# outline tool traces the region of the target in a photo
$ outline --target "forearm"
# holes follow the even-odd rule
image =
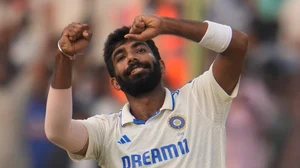
[[[164,22],[163,27],[162,34],[170,34],[186,38],[187,39],[191,40],[198,43],[201,41],[205,34],[208,28],[208,24],[205,22],[182,19],[169,18],[165,17],[164,18]],[[222,54],[223,55],[230,56],[234,56],[238,55],[240,57],[245,55],[247,50],[248,42],[248,40],[247,35],[237,30],[233,29],[232,32],[232,38],[228,47]]]
[[[213,71],[214,77],[218,83],[226,93],[230,95],[235,87],[238,81],[242,71],[244,61],[246,56],[248,45],[248,39],[247,35],[237,30],[235,30],[227,26],[211,22],[201,22],[189,20],[176,19],[168,18],[164,18],[164,21],[162,31],[163,34],[170,34],[175,35],[186,38],[193,41],[199,43],[203,47],[216,52],[219,53],[214,62]]]
[[[83,147],[87,140],[86,132],[85,128],[82,123],[72,120],[72,90],[71,86],[72,76],[72,63],[69,58],[58,53],[56,57],[56,63],[54,72],[53,77],[52,85],[49,90],[47,102],[46,114],[45,123],[45,132],[48,139],[57,145],[69,151],[74,152],[78,151]]]
[[[57,52],[57,53],[55,61],[55,67],[52,82],[51,86],[56,89],[66,89],[71,87],[72,83],[72,61],[67,57],[63,55],[58,51]]]
[[[70,122],[72,118],[72,92],[71,88],[72,74],[72,61],[58,51],[55,60],[55,67],[51,87],[50,87],[48,96],[46,114],[46,126],[46,131],[51,130],[56,127],[61,128],[56,131],[64,131],[69,128]]]
[[[65,89],[55,89],[51,87],[50,87],[48,95],[46,112],[45,125],[45,132],[47,136],[50,140],[56,139],[66,135],[69,130],[71,124],[72,116],[72,93],[71,88]]]
[[[46,112],[45,125],[45,130],[46,134],[49,139],[53,139],[59,137],[66,134],[69,130],[72,117],[72,91],[71,87],[72,73],[72,64],[71,60],[64,56],[58,51],[56,56],[54,73],[53,76],[52,83],[50,87],[48,95]]]
[[[205,34],[208,27],[208,24],[204,22],[189,20],[184,19],[180,19],[164,17],[164,22],[163,27],[162,34],[170,34],[186,38],[195,42],[200,42],[201,40]]]

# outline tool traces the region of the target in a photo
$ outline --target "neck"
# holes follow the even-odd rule
[[[165,90],[161,83],[154,89],[154,90],[146,94],[139,97],[133,97],[129,95],[126,95],[127,98],[129,102],[130,108],[131,113],[136,119],[141,120],[147,121],[151,116],[161,108],[164,102],[165,96]]]

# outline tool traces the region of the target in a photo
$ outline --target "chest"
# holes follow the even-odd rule
[[[161,115],[163,116],[158,116],[149,120],[144,124],[139,124],[129,123],[126,127],[122,127],[117,131],[115,133],[115,139],[121,148],[128,150],[133,150],[135,151],[141,149],[147,149],[151,147],[156,147],[165,144],[175,143],[180,141],[186,138],[186,131],[192,126],[189,125],[187,116],[181,113],[166,113]],[[126,142],[130,140],[130,143]]]
[[[124,167],[129,167],[133,165],[149,165],[156,164],[156,165],[165,163],[166,161],[173,160],[177,158],[181,158],[188,154],[190,150],[188,138],[188,130],[190,126],[188,123],[188,116],[178,113],[165,113],[163,115],[148,121],[144,124],[137,125],[133,123],[129,123],[126,127],[122,127],[116,131],[113,136],[114,141],[109,144],[110,151],[118,151],[111,155],[117,156],[119,162],[121,161]]]

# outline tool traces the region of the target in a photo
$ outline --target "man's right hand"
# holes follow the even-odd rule
[[[86,48],[90,41],[92,37],[92,32],[89,27],[89,25],[85,24],[76,23],[72,23],[65,27],[63,31],[59,42],[60,44],[60,46],[63,51],[64,52],[69,55],[74,55],[82,50]]]
[[[73,62],[58,51],[56,57],[51,87],[50,87],[47,100],[47,105],[45,121],[45,133],[48,139],[55,144],[60,147],[72,153],[75,153],[84,156],[87,150],[89,142],[89,136],[86,127],[80,122],[76,120],[72,120],[72,64]],[[65,28],[62,33],[60,40],[60,46],[63,51],[64,52],[69,55],[73,55],[86,48],[90,41],[92,36],[92,34],[87,24],[72,23]]]

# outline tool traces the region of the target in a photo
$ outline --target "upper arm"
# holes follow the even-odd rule
[[[222,53],[217,56],[214,62],[213,69],[213,74],[215,78],[218,83],[223,89],[227,94],[231,94],[237,83],[241,74],[243,67],[244,61],[246,56],[248,45],[248,39],[247,35],[239,31],[235,30],[233,30],[232,35],[232,39],[230,44],[226,51]]]
[[[236,85],[233,90],[231,94],[227,94],[225,90],[219,85],[214,76],[212,71],[213,67],[213,63],[208,70],[201,75],[193,80],[192,82],[188,84],[186,88],[190,90],[191,94],[193,97],[194,104],[198,106],[199,110],[199,112],[203,114],[203,116],[204,116],[215,123],[215,124],[224,126],[229,110],[232,100],[237,96],[238,92],[239,84]]]
[[[100,161],[102,160],[102,155],[104,148],[105,138],[108,121],[105,117],[101,115],[102,116],[97,116],[91,117],[86,120],[72,120],[73,124],[72,125],[71,131],[70,131],[72,135],[67,139],[72,140],[78,138],[82,139],[81,140],[79,148],[75,151],[73,151],[67,150],[70,157],[70,158],[74,160],[93,159]]]
[[[88,148],[89,143],[89,139],[87,136],[87,141],[85,142],[83,148],[82,146],[82,150],[81,148],[78,152],[74,152],[75,155],[78,155],[85,156]]]
[[[72,143],[78,143],[73,145],[75,146],[76,144],[77,148],[72,148],[66,149],[66,150],[75,154],[85,156],[86,154],[89,142],[89,137],[88,132],[86,128],[83,123],[78,121],[79,120],[72,120],[71,123],[71,129],[70,134],[68,138],[69,140],[70,138],[69,144],[72,145]],[[71,150],[72,149],[74,150]]]
[[[51,136],[48,137],[50,141],[69,152],[74,153],[81,155],[85,155],[88,143],[88,133],[83,123],[77,120],[71,120],[70,128],[67,132],[67,133],[58,137],[51,138]]]

